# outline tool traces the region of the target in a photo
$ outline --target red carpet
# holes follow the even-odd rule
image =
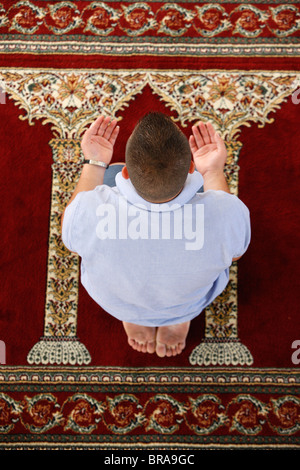
[[[1,255],[0,338],[6,346],[6,364],[0,365],[0,445],[4,448],[44,448],[76,446],[107,449],[161,447],[177,449],[228,448],[293,448],[299,446],[299,365],[291,343],[300,339],[298,272],[299,249],[298,212],[298,190],[300,151],[298,132],[300,109],[291,99],[299,69],[298,30],[295,20],[300,8],[294,3],[284,10],[279,3],[217,4],[212,8],[201,2],[183,2],[172,7],[165,2],[149,2],[141,9],[133,8],[133,2],[106,2],[97,19],[93,18],[92,2],[84,1],[55,10],[55,2],[32,1],[23,7],[3,1],[6,22],[0,37],[0,82],[6,87],[6,103],[0,106],[1,176]],[[251,210],[252,240],[248,252],[238,263],[237,285],[219,305],[238,310],[228,321],[218,309],[209,315],[204,312],[193,322],[185,351],[179,357],[163,359],[135,352],[129,348],[121,324],[98,307],[68,272],[71,260],[62,249],[55,226],[70,190],[64,184],[73,178],[79,139],[86,125],[104,107],[120,118],[121,131],[112,161],[122,161],[127,137],[139,117],[149,110],[160,110],[172,115],[189,136],[191,124],[200,116],[222,124],[223,133],[229,140],[229,175],[238,175],[238,194]],[[234,343],[246,347],[249,362],[223,362],[220,358],[205,364],[200,344],[232,351]],[[42,337],[57,351],[56,363],[48,350],[43,357],[34,352]],[[70,345],[67,360],[59,353],[62,340]],[[143,71],[149,75],[138,94]],[[221,103],[209,108],[214,99],[213,89]],[[175,83],[176,73],[185,74],[181,82]],[[238,156],[239,171],[230,161]],[[224,330],[233,328],[226,343]],[[77,357],[77,337],[83,347]],[[75,101],[63,102],[74,93]],[[232,118],[225,126],[229,108]],[[208,329],[216,326],[215,337]]]

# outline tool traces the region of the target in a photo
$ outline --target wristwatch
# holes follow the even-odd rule
[[[107,169],[109,166],[110,165],[101,161],[89,160],[86,159],[82,162],[85,164],[91,164],[99,166]]]

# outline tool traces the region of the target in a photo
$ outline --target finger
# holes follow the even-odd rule
[[[104,132],[103,137],[107,139],[108,140],[110,140],[111,136],[115,129],[117,125],[117,120],[115,119],[108,123],[107,127]]]
[[[195,141],[198,148],[201,148],[204,144],[204,142],[202,138],[201,134],[199,130],[199,124],[197,125],[192,127],[192,130]]]
[[[98,129],[97,135],[104,137],[104,135],[110,123],[111,119],[110,117],[107,117],[103,119]]]
[[[87,135],[95,135],[98,133],[100,126],[101,126],[105,116],[101,115],[91,124],[87,131],[86,130]]]
[[[198,149],[198,147],[197,147],[194,135],[191,135],[189,139],[189,143],[192,154],[194,154]]]
[[[206,125],[202,122],[199,123],[200,130],[204,144],[208,144],[211,143],[209,134],[208,133]]]
[[[115,144],[117,137],[119,133],[120,127],[118,126],[116,126],[111,135],[109,140],[113,146]]]
[[[218,148],[221,149],[225,149],[223,148],[227,149],[226,148],[225,144],[222,138],[218,132],[215,132],[215,141],[217,145]]]
[[[215,143],[215,136],[216,132],[214,128],[210,122],[209,121],[206,125],[206,127],[209,137],[211,143]]]

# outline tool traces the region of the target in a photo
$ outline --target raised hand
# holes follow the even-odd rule
[[[224,142],[217,132],[214,129],[211,123],[207,123],[199,122],[198,124],[193,126],[192,129],[193,135],[191,135],[189,141],[191,150],[196,168],[203,176],[210,171],[219,173],[223,171],[227,156],[226,148]]]
[[[102,116],[97,118],[85,132],[82,139],[81,146],[83,152],[86,159],[102,161],[108,164],[110,163],[113,153],[113,148],[119,132],[119,126],[117,126],[117,120]]]

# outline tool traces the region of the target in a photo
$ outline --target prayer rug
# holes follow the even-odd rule
[[[296,273],[299,255],[298,205],[297,201],[300,153],[298,125],[300,115],[299,30],[299,2],[282,4],[278,1],[228,2],[163,2],[17,1],[3,0],[0,12],[0,81],[2,205],[1,228],[0,373],[0,449],[156,449],[196,451],[202,449],[291,449],[299,447],[300,425],[299,372],[300,354],[299,290]],[[225,172],[232,192],[240,196],[250,209],[252,226],[252,242],[245,256],[231,267],[229,287],[192,323],[185,351],[178,357],[164,358],[135,352],[129,347],[121,324],[96,305],[82,288],[79,278],[80,260],[63,246],[60,234],[60,216],[79,178],[83,157],[79,148],[82,134],[100,113],[119,118],[121,128],[112,162],[124,161],[126,139],[139,118],[151,109],[168,113],[189,137],[191,125],[200,120],[210,120],[226,141],[228,156]]]

